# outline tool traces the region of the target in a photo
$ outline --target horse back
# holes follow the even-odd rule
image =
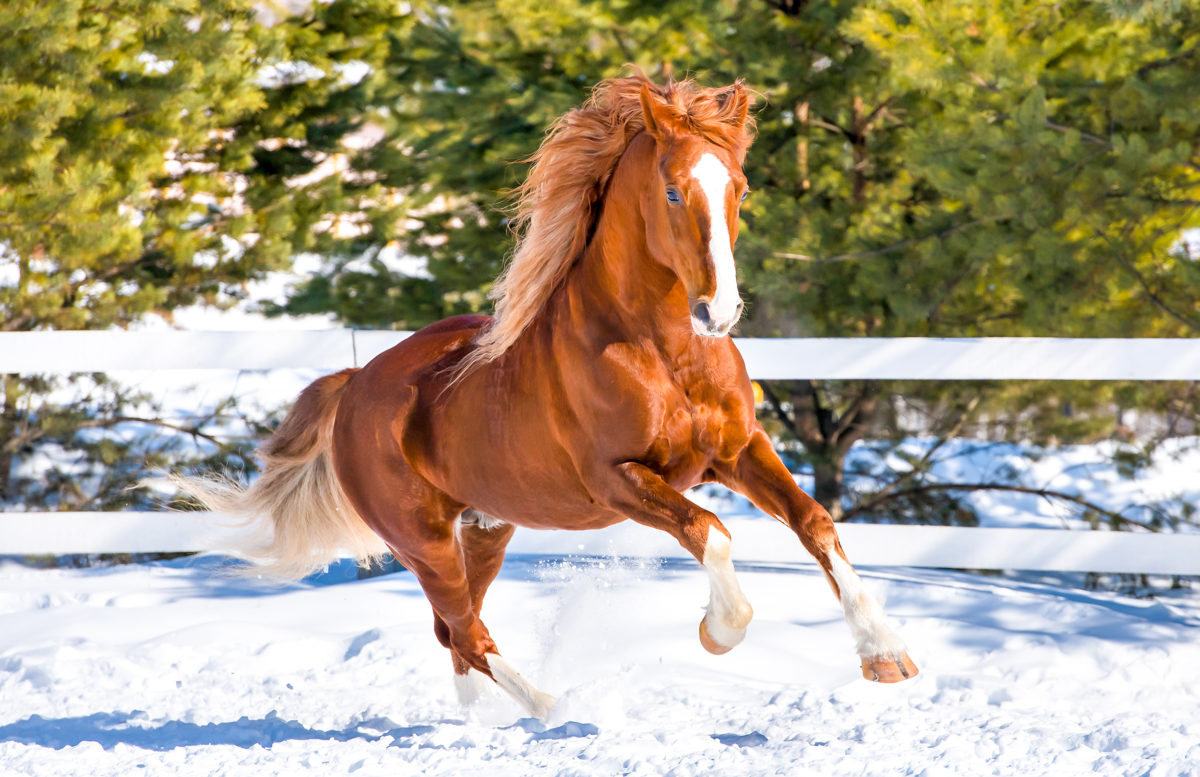
[[[373,374],[378,373],[390,382],[404,378],[407,383],[425,382],[430,376],[449,372],[469,350],[476,335],[492,321],[491,317],[482,315],[460,315],[437,321],[418,330],[395,346],[380,354],[364,367],[364,371]]]
[[[492,319],[486,315],[461,315],[437,321],[423,328],[373,359],[354,375],[339,408],[337,424],[343,431],[339,436],[344,440],[353,439],[356,446],[375,449],[378,454],[398,441],[416,404],[418,394],[436,395],[457,364],[469,351],[475,337]],[[391,440],[375,431],[388,428],[398,433]]]

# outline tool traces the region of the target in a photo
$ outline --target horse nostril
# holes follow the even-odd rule
[[[698,301],[693,304],[691,312],[693,317],[701,324],[707,326],[711,323],[711,311],[708,303],[703,301]]]
[[[736,320],[740,318],[744,308],[744,302],[740,300],[739,301],[736,308],[734,319]]]

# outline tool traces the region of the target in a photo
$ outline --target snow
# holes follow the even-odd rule
[[[9,563],[0,574],[0,774],[93,776],[134,774],[593,775],[805,774],[871,775],[1192,775],[1200,759],[1200,594],[1186,589],[1147,599],[1078,590],[1054,580],[985,577],[940,571],[862,570],[867,586],[881,598],[923,673],[907,683],[884,686],[862,681],[848,628],[822,576],[813,566],[739,564],[739,579],[757,614],[744,643],[723,657],[706,654],[695,635],[708,593],[704,572],[693,562],[512,555],[488,597],[483,616],[509,662],[560,701],[547,724],[529,719],[504,695],[493,695],[466,711],[455,702],[449,657],[433,637],[429,607],[410,573],[357,580],[348,564],[294,586],[266,587],[228,575],[219,556],[107,568],[39,570]]]

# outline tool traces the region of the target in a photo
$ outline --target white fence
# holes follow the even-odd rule
[[[840,524],[838,531],[844,547],[856,566],[901,566],[972,569],[1015,569],[1055,571],[1200,575],[1200,535],[1172,535],[1101,531],[1081,531],[852,524]],[[161,512],[65,513],[12,513],[0,515],[0,554],[127,553],[219,551],[236,547],[244,532],[222,524],[223,516],[206,513]],[[509,547],[509,553],[561,555],[610,555],[664,558],[690,558],[670,535],[627,521],[599,531],[518,531]],[[724,519],[732,535],[735,559],[740,563],[803,564],[814,563],[788,529],[771,519]]]
[[[1200,380],[1200,339],[967,338],[741,338],[736,340],[752,377],[760,379],[1043,380]],[[407,332],[339,330],[302,331],[208,332],[182,331],[141,332],[95,331],[0,333],[0,373],[60,373],[129,370],[210,369],[257,370],[284,368],[339,369],[363,364],[408,336]]]
[[[743,339],[737,340],[752,377],[760,379],[1051,380],[1200,380],[1200,340],[1003,338],[967,339]],[[290,368],[338,369],[362,364],[407,336],[402,332],[322,330],[297,332],[64,332],[0,333],[0,373],[60,373],[129,370],[220,369],[251,370]],[[1179,574],[1200,574],[1200,535],[861,525],[842,525],[839,530],[850,557],[859,565],[879,565]],[[0,515],[0,554],[198,551],[228,548],[236,534],[205,513],[12,513]],[[511,553],[599,553],[680,557],[682,550],[668,536],[628,523],[600,532],[518,532]],[[770,520],[730,520],[738,559],[763,562],[810,562],[797,542],[781,541],[783,529]]]

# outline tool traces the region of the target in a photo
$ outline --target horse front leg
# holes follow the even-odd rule
[[[863,676],[869,680],[889,683],[902,681],[916,675],[919,671],[908,655],[904,642],[891,628],[879,604],[865,589],[842,549],[836,530],[827,510],[800,489],[772,446],[765,432],[759,427],[729,472],[721,473],[724,484],[750,498],[761,509],[787,525],[821,566],[835,594],[839,598],[861,659]]]
[[[705,649],[714,654],[726,653],[742,641],[754,612],[738,584],[731,558],[731,540],[729,532],[715,515],[690,501],[649,468],[637,462],[623,462],[608,472],[602,489],[607,505],[637,522],[669,533],[700,562],[708,574],[710,585],[710,600],[699,626],[699,638]]]

